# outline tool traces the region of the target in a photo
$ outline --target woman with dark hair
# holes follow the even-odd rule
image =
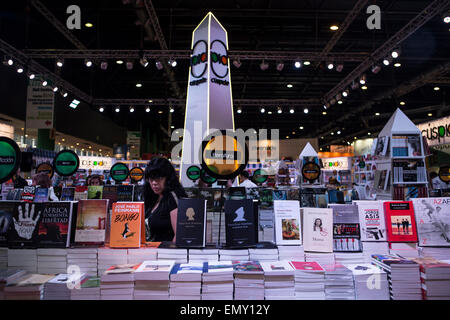
[[[181,184],[171,163],[166,158],[154,158],[149,163],[145,171],[145,180],[144,193],[145,211],[146,237],[147,241],[171,241],[175,242],[176,236],[176,228],[178,208],[178,198],[188,197]]]
[[[52,201],[59,201],[58,197],[56,195],[52,186],[52,182],[50,178],[47,174],[42,172],[35,175],[32,180],[32,185],[34,186],[38,186],[42,188],[48,188],[49,190],[49,200]]]

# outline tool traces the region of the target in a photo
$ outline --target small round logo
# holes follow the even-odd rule
[[[118,162],[111,167],[110,172],[111,178],[116,182],[121,182],[127,179],[129,175],[129,170],[127,165],[123,163]]]
[[[261,169],[258,169],[254,171],[253,176],[253,182],[258,183],[262,183],[266,182],[268,178],[268,174],[265,170]]]
[[[21,157],[21,152],[16,142],[9,138],[5,137],[0,137],[0,183],[5,182],[12,178],[17,171],[20,165]]]
[[[142,168],[138,167],[134,167],[130,170],[129,174],[130,178],[133,182],[137,182],[141,181],[144,177],[144,172]]]
[[[197,166],[191,166],[187,169],[186,174],[189,180],[195,181],[199,179],[201,174],[201,169]]]
[[[78,168],[79,168],[80,162],[78,155],[74,152],[70,150],[61,150],[55,157],[53,163],[53,167],[56,173],[61,176],[70,176],[77,172]]]

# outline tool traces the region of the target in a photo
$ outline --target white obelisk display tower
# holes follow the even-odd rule
[[[201,162],[199,155],[203,138],[216,129],[227,129],[234,130],[234,121],[231,89],[230,70],[228,54],[228,41],[227,32],[210,11],[193,32],[189,73],[182,151],[182,156],[180,170],[180,179],[184,187],[194,186],[194,182],[189,179],[186,174],[187,169],[193,165],[200,166]]]

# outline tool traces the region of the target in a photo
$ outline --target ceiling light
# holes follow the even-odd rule
[[[333,63],[329,62],[331,63],[328,63],[327,68],[330,70],[332,70],[334,67]]]
[[[371,134],[369,131],[368,133],[369,137]]]
[[[340,100],[336,103],[341,104],[344,102],[341,100]]]
[[[53,92],[57,92],[58,91],[58,87],[56,85],[53,89]]]
[[[155,64],[156,68],[159,70],[163,69],[163,66],[161,62],[160,61],[156,61]]]
[[[150,112],[150,107],[146,107],[146,110],[145,110],[147,113]]]
[[[240,59],[234,59],[233,61],[233,65],[237,68],[239,68],[241,65]]]
[[[334,135],[334,132],[329,133],[332,135]]]
[[[305,115],[306,114],[309,112],[308,108],[305,108],[304,111]]]
[[[292,115],[295,111],[294,108],[290,108],[290,112]]]
[[[341,131],[337,131],[338,136],[340,133],[341,135]]]
[[[341,72],[342,71],[344,66],[342,65],[344,64],[338,64],[336,67],[336,71],[339,72]]]
[[[177,63],[177,61],[173,59],[170,59],[168,62],[171,67],[176,67]]]
[[[381,70],[381,66],[379,65],[374,65],[371,70],[372,72],[372,73],[376,74]]]
[[[398,63],[398,62],[394,64],[394,67],[400,67],[401,65],[401,63]]]
[[[304,65],[310,65],[310,61],[304,61]]]
[[[364,85],[366,82],[366,76],[364,75],[362,75],[359,81],[359,83]]]
[[[88,59],[85,59],[85,63],[86,67],[91,67],[92,65],[92,61]]]
[[[35,78],[35,74],[31,73],[28,73],[28,76],[30,80],[33,80]]]
[[[56,65],[60,68],[63,66],[64,62],[64,60],[62,59],[57,59],[56,61]]]
[[[131,113],[133,113],[135,110],[133,106],[130,106],[129,111]]]
[[[171,126],[171,129],[174,129],[175,127],[176,126]]]
[[[329,104],[324,104],[323,107],[326,111],[327,110],[329,106]]]
[[[18,74],[23,73],[24,69],[22,67],[18,67],[17,69],[17,73],[20,73]]]
[[[137,83],[136,86],[136,87],[141,88],[142,86],[142,84],[141,83]]]
[[[440,87],[437,87],[437,86],[433,88],[435,92],[436,91],[439,91],[440,89]]]
[[[362,90],[367,90],[368,87],[364,85],[364,86],[361,87]]]
[[[7,61],[7,65],[12,66],[14,62],[13,61],[12,59],[8,59]]]
[[[388,66],[390,63],[390,59],[387,58],[383,60],[383,64],[386,66]]]
[[[140,60],[140,64],[144,67],[147,67],[149,63],[146,57],[142,57]]]
[[[295,68],[297,68],[297,69],[301,67],[301,62],[300,61],[296,61],[294,64]]]
[[[289,83],[288,85],[287,83],[287,88],[292,88],[293,86],[293,85]]]
[[[350,91],[346,90],[342,92],[342,96],[345,97],[347,97],[349,93],[349,92]]]
[[[305,128],[302,126],[300,126],[299,129],[302,130]]]
[[[120,108],[118,105],[115,109],[116,114],[117,113],[120,112]]]
[[[276,67],[277,71],[282,71],[284,67],[284,63],[280,61],[280,62],[277,63]]]
[[[393,51],[392,51],[391,55],[393,59],[394,58],[395,59],[396,57],[397,59],[400,54],[399,50],[397,49]]]
[[[133,61],[127,61],[126,64],[126,69],[128,70],[132,70],[134,65]]]
[[[42,83],[42,86],[45,86],[43,87],[47,86],[48,83],[45,79]]]
[[[169,109],[170,113],[173,113],[175,111],[174,107],[170,107],[170,111]]]
[[[282,108],[280,107],[277,108],[277,113],[280,114],[282,113]]]
[[[106,70],[108,66],[108,62],[106,61],[102,61],[100,65],[100,67],[102,70]]]
[[[85,27],[89,28],[93,27],[93,24],[89,22],[87,22],[86,24],[85,22]]]
[[[61,95],[65,98],[68,96],[68,93],[64,91],[61,91]]]
[[[116,63],[120,65],[124,63],[123,60],[117,60]]]
[[[381,114],[377,112],[376,114],[375,112],[375,116],[379,116]]]
[[[272,114],[272,111],[268,111],[268,114]]]
[[[286,136],[286,139],[289,139],[289,136]]]
[[[76,109],[80,102],[80,101],[76,99],[72,99],[74,100],[70,103],[69,107],[74,108],[72,109]]]
[[[102,107],[100,107],[99,110],[99,112],[104,112],[104,108]]]
[[[323,111],[322,114],[325,115],[328,113],[325,111]]]
[[[432,115],[432,113],[428,113],[428,116],[431,117]]]
[[[163,114],[163,112],[164,111],[160,110],[159,109],[158,114]]]
[[[147,101],[150,103],[152,103],[154,101],[150,99],[150,100]]]
[[[261,113],[265,113],[265,108],[263,107],[261,107],[260,110]]]
[[[269,65],[268,63],[267,63],[263,60],[260,65],[260,69],[263,71],[268,69]]]
[[[331,25],[330,28],[330,30],[335,31],[339,29],[340,28],[336,25]]]

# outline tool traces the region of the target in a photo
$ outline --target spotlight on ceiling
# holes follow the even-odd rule
[[[161,61],[156,61],[155,64],[156,68],[159,70],[163,69],[163,65],[162,65]]]
[[[308,108],[305,108],[304,111],[305,114],[308,114],[309,111]]]
[[[265,113],[265,108],[263,107],[261,107],[260,110],[261,113]]]
[[[176,67],[177,63],[178,62],[174,59],[170,59],[168,62],[168,64],[172,67]]]
[[[99,112],[104,112],[104,107],[99,107]]]
[[[169,110],[171,114],[172,113],[175,111],[174,107],[171,106]]]
[[[59,89],[56,85],[53,89],[53,92],[57,92]]]
[[[281,61],[277,63],[276,67],[277,71],[282,71],[284,67],[284,63]]]
[[[58,59],[56,60],[56,64],[60,69],[64,64],[64,60],[62,59]]]
[[[342,65],[344,64],[338,64],[336,67],[336,71],[339,72],[341,72],[342,71],[344,66]]]
[[[108,67],[108,62],[106,61],[102,61],[100,65],[101,70],[106,70]]]
[[[45,86],[43,87],[47,86],[48,83],[45,79],[42,83],[42,86]]]
[[[143,67],[147,67],[149,63],[146,57],[144,55],[141,59],[140,57],[140,63]]]
[[[277,108],[277,113],[280,114],[282,113],[282,108],[280,107]]]
[[[233,64],[236,68],[240,68],[241,64],[241,62],[239,58],[237,59],[235,59],[233,60]]]
[[[20,73],[18,74],[23,73],[24,70],[23,67],[19,66],[16,71],[18,72],[16,73]]]
[[[69,94],[65,91],[61,91],[61,94],[65,99],[68,95]]]
[[[129,111],[131,113],[133,113],[135,110],[133,106],[130,106]]]
[[[123,60],[116,60],[116,63],[120,65],[123,64]]]
[[[308,65],[307,66],[311,64],[310,61],[304,61],[304,65]]]
[[[115,109],[116,114],[117,113],[120,112],[120,108],[118,105]]]
[[[379,65],[374,65],[371,70],[372,72],[372,73],[376,74],[381,70],[381,66]]]
[[[297,69],[301,67],[301,62],[300,61],[296,61],[294,64],[295,68],[297,68]],[[305,63],[306,65],[306,62]]]
[[[447,10],[442,16],[443,22],[447,24],[450,23],[450,10]]]
[[[294,108],[291,107],[289,111],[292,115],[295,111]]]
[[[386,66],[388,66],[391,62],[391,58],[386,58],[383,60],[383,64]]]
[[[348,89],[344,91],[343,90],[342,95],[343,97],[347,97],[349,94],[349,90]]]
[[[294,86],[292,84],[288,83],[287,86],[287,88],[291,88]]]
[[[237,113],[241,114],[242,112],[242,108],[240,107],[237,108]]]
[[[366,84],[366,76],[364,75],[362,75],[359,81],[359,83],[363,85]]]
[[[260,65],[260,69],[263,71],[268,69],[269,65],[268,63],[267,63],[263,60]]]
[[[334,68],[334,64],[330,62],[327,64],[327,68],[330,70],[332,70]]]
[[[6,58],[4,62],[5,65],[12,66],[14,62],[11,58]]]
[[[91,67],[93,63],[92,62],[90,59],[85,59],[84,63],[85,61],[85,64],[86,67]]]
[[[400,50],[398,49],[396,49],[392,51],[391,54],[392,58],[396,59],[397,58],[398,58],[400,54]]]
[[[150,107],[146,107],[146,110],[145,110],[147,113],[150,112]]]
[[[127,61],[126,64],[126,69],[128,70],[132,70],[134,65],[133,61]]]

